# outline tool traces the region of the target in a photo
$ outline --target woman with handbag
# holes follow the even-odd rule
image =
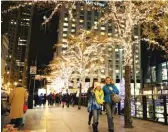
[[[117,88],[114,84],[113,79],[112,81],[111,77],[106,77],[106,84],[103,88],[104,95],[105,105],[105,106],[107,113],[108,129],[109,132],[114,132],[114,128],[113,117],[115,111],[116,105],[116,101],[115,103],[112,99],[112,95],[115,94],[119,94],[119,90]]]

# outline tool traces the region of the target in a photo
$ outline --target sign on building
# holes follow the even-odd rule
[[[37,67],[35,66],[30,66],[30,74],[36,74],[37,70]]]

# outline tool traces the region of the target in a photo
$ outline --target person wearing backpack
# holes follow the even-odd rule
[[[103,88],[104,95],[105,105],[105,106],[107,113],[108,129],[109,132],[114,132],[114,127],[113,118],[116,106],[116,103],[112,101],[111,96],[114,92],[114,94],[119,94],[119,90],[117,88],[114,84],[113,79],[112,81],[111,77],[106,77],[106,84]]]

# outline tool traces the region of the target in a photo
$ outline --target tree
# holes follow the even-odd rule
[[[94,32],[92,32],[82,29],[81,29],[77,31],[77,35],[72,35],[72,34],[68,36],[67,43],[63,45],[66,45],[67,49],[64,54],[65,58],[67,59],[71,58],[70,60],[73,60],[69,63],[74,63],[75,65],[74,71],[77,73],[78,73],[79,79],[79,81],[81,85],[79,95],[78,109],[82,108],[81,107],[81,89],[85,87],[84,86],[85,79],[88,73],[88,70],[93,63],[98,63],[105,54],[104,54],[103,50],[100,50],[103,48],[100,48],[103,44],[109,41],[108,39],[105,35],[103,36],[98,33]],[[68,56],[68,58],[67,58],[66,57]]]

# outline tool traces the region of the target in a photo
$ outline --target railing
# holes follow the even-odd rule
[[[140,118],[145,120],[149,120],[166,124],[168,125],[168,94],[157,94],[153,95],[142,95],[132,96],[131,101],[131,113],[132,117]],[[117,106],[117,110],[119,115],[123,115],[124,113],[124,97],[123,99]],[[83,95],[81,100],[82,106],[87,106],[87,95],[85,94]]]

